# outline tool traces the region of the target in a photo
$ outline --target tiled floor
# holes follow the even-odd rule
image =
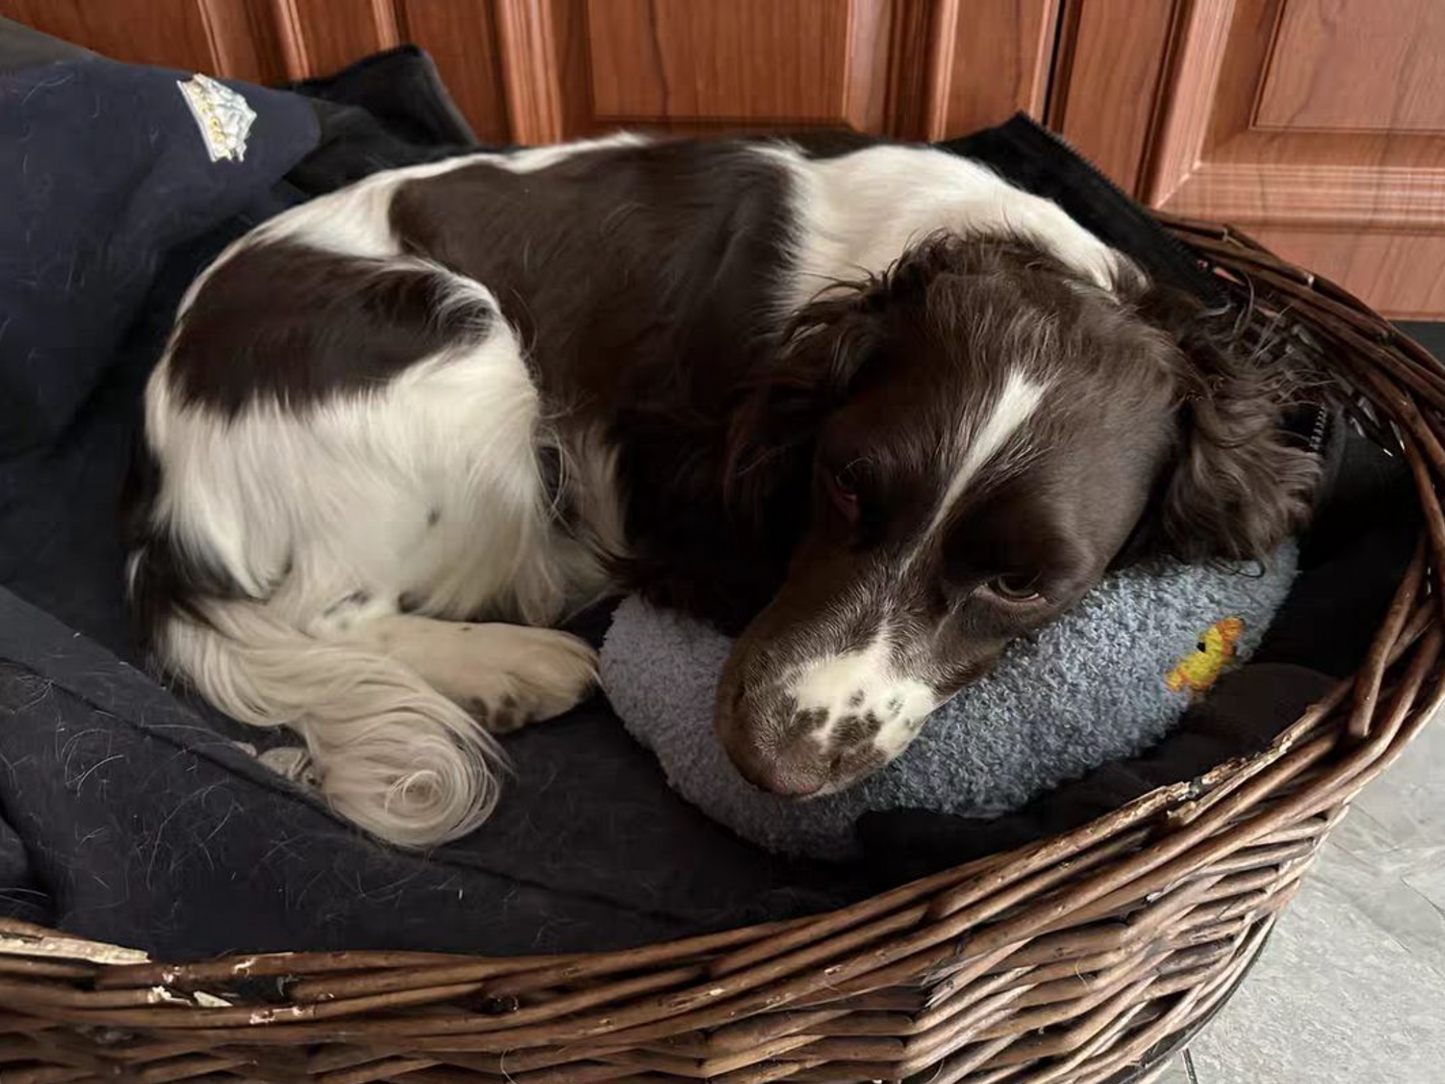
[[[1425,731],[1401,760],[1357,799],[1353,811],[1331,836],[1300,894],[1283,916],[1257,967],[1221,1014],[1160,1079],[1159,1084],[1442,1084],[1445,1080],[1445,721],[1443,717]]]
[[[1445,1084],[1445,716],[1427,728],[1396,765],[1361,794],[1348,817],[1332,834],[1301,892],[1281,920],[1257,967],[1217,1019],[1159,1079],[1158,1084]],[[1408,326],[1408,330],[1439,355],[1445,358],[1445,328]]]

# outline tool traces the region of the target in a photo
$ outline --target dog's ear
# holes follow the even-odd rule
[[[1307,521],[1320,472],[1318,457],[1282,426],[1285,410],[1299,403],[1309,381],[1292,364],[1289,354],[1269,347],[1248,350],[1241,348],[1235,320],[1231,314],[1207,312],[1196,298],[1170,288],[1151,286],[1138,301],[1141,315],[1163,329],[1177,347],[1177,445],[1153,508],[1156,547],[1187,561],[1263,558]]]
[[[1010,240],[986,246],[941,232],[912,245],[889,268],[856,281],[833,283],[795,313],[783,331],[778,348],[745,382],[729,435],[728,484],[746,477],[758,462],[811,442],[821,422],[855,390],[887,347],[891,314],[925,306],[934,283],[944,274],[966,274],[1016,247]],[[1029,259],[1043,258],[1037,252],[1029,251]]]
[[[810,469],[813,444],[822,423],[847,397],[872,360],[882,352],[885,336],[884,309],[888,287],[881,280],[836,286],[801,309],[787,327],[777,348],[742,384],[730,418],[724,469],[724,492],[734,513],[744,521],[760,520],[781,491],[800,485]]]

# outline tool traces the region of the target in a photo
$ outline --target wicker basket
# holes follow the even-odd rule
[[[1100,1084],[1140,1079],[1223,1003],[1253,960],[1320,846],[1354,794],[1402,752],[1445,695],[1441,666],[1445,522],[1435,488],[1445,473],[1445,368],[1343,290],[1283,263],[1234,230],[1165,218],[1241,296],[1250,296],[1256,329],[1286,327],[1297,349],[1314,352],[1379,435],[1400,445],[1418,483],[1427,531],[1359,673],[1288,728],[1262,756],[1221,765],[1200,779],[1164,788],[1072,833],[921,880],[835,913],[608,954],[499,959],[408,953],[275,954],[187,964],[153,964],[140,953],[14,923],[0,925],[0,1069],[7,1084],[49,1084],[106,1079],[154,1084],[198,1079],[433,1084],[464,1080],[513,1084],[847,1082],[912,1079],[938,1084]]]

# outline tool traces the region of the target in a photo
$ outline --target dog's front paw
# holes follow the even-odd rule
[[[469,688],[458,689],[458,700],[491,733],[507,733],[530,723],[561,715],[589,696],[597,680],[597,654],[584,640],[560,631],[519,626],[476,626],[478,632],[486,630],[489,643],[489,670],[479,670]]]

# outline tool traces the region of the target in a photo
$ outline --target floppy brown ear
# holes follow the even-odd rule
[[[821,423],[843,402],[862,371],[881,348],[883,340],[883,286],[874,279],[833,288],[828,295],[805,306],[789,325],[779,350],[747,380],[730,420],[723,490],[736,516],[746,522],[760,519],[777,491],[797,484],[811,467],[811,449]]]
[[[811,443],[822,420],[844,401],[882,351],[888,335],[888,312],[924,304],[933,283],[944,273],[961,274],[994,266],[1003,253],[1045,261],[1047,257],[1007,237],[986,245],[942,232],[920,239],[883,271],[855,281],[835,283],[799,309],[787,326],[779,349],[748,381],[730,427],[725,490],[746,507],[749,490],[767,473],[758,466]]]
[[[1320,472],[1318,456],[1281,425],[1286,409],[1300,402],[1310,380],[1294,367],[1287,352],[1266,349],[1247,352],[1240,348],[1232,316],[1207,313],[1196,299],[1176,291],[1153,287],[1140,305],[1142,313],[1165,329],[1178,345],[1178,445],[1156,505],[1159,547],[1186,561],[1263,558],[1307,522]]]

